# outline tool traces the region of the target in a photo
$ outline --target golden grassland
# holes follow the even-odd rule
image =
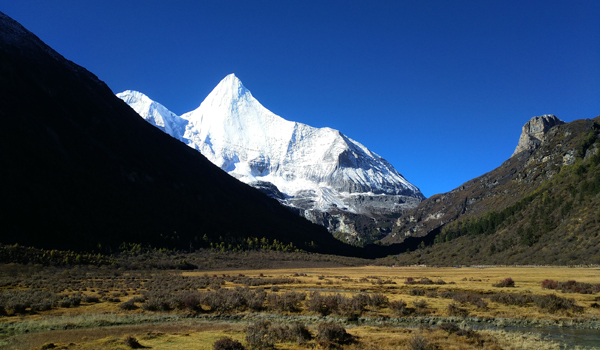
[[[190,276],[211,275],[235,275],[242,274],[249,277],[259,277],[262,273],[263,277],[284,278],[295,278],[301,280],[303,284],[291,286],[296,290],[318,290],[323,293],[354,292],[375,292],[385,294],[391,301],[401,299],[408,303],[420,299],[426,299],[433,310],[432,315],[446,316],[444,310],[451,301],[443,299],[408,295],[407,291],[414,288],[491,293],[501,292],[547,294],[556,294],[556,290],[542,289],[541,282],[546,279],[561,281],[573,280],[593,284],[600,283],[600,268],[543,267],[463,267],[459,268],[445,267],[395,267],[365,266],[361,267],[328,268],[216,271],[192,272],[183,273]],[[542,318],[557,318],[565,315],[551,315],[539,312],[532,308],[520,308],[491,303],[489,310],[485,311],[473,309],[474,315],[481,317],[496,317],[519,318],[527,317]],[[588,306],[596,300],[594,295],[573,293],[565,294],[558,294],[573,299],[583,306]],[[410,277],[417,279],[428,278],[435,281],[441,279],[448,284],[442,285],[408,285],[404,282]],[[509,277],[515,281],[515,288],[498,288],[491,285]],[[600,316],[600,309],[586,308],[585,313],[579,316],[594,318]],[[387,280],[396,284],[386,284]],[[297,276],[297,274],[306,274],[307,276]]]
[[[513,306],[490,302],[485,309],[466,304],[460,306],[469,311],[469,317],[544,320],[600,320],[600,308],[590,307],[599,299],[597,294],[562,293],[542,288],[541,281],[548,279],[563,281],[572,280],[593,284],[600,284],[600,268],[536,267],[450,268],[365,266],[359,267],[285,269],[175,272],[187,277],[220,276],[243,276],[259,279],[295,279],[295,283],[261,287],[271,293],[304,292],[308,295],[316,291],[322,294],[340,294],[351,297],[360,293],[381,293],[391,301],[403,300],[410,306],[416,301],[425,301],[428,305],[420,316],[448,318],[448,307],[454,300],[431,294],[411,296],[411,290],[418,288],[428,291],[460,291],[478,293],[482,295],[503,292],[539,295],[554,294],[572,299],[583,308],[582,312],[565,311],[550,313],[532,306]],[[32,313],[0,315],[0,349],[32,349],[51,348],[50,342],[57,348],[70,349],[130,349],[123,341],[125,336],[134,336],[143,347],[154,349],[211,349],[216,340],[226,336],[245,343],[245,332],[248,322],[229,322],[223,319],[211,321],[191,317],[187,311],[153,312],[140,309],[124,311],[117,302],[102,301],[98,303],[82,303],[79,307],[59,308]],[[370,325],[344,323],[344,327],[356,338],[355,343],[338,347],[350,349],[415,349],[414,338],[425,338],[430,349],[559,349],[559,344],[543,340],[532,334],[518,334],[496,330],[479,330],[474,338],[449,333],[436,327],[401,327],[384,324]],[[288,342],[274,344],[276,349],[305,349],[320,346],[314,340],[305,345]],[[365,310],[364,317],[398,317],[388,307],[377,310]],[[406,284],[408,277],[417,280],[427,278],[433,281],[443,280],[446,284]],[[499,288],[491,285],[509,277],[515,281],[514,288]],[[140,295],[140,290],[130,289],[119,300],[123,302]],[[315,316],[305,308],[297,312],[281,312],[280,315]],[[233,288],[241,285],[226,281],[220,288]],[[314,334],[316,324],[308,324]],[[12,286],[4,286],[2,290],[11,290]],[[83,294],[94,294],[88,288]],[[246,310],[238,313],[247,314],[252,313]],[[10,334],[9,329],[20,329]],[[115,285],[115,291],[124,289]]]

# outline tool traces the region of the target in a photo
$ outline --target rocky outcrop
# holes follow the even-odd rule
[[[337,238],[344,242],[359,246],[364,246],[379,240],[390,233],[396,219],[390,216],[369,216],[360,214],[356,214],[341,210],[326,212],[315,210],[303,210],[295,208],[291,209],[312,222],[325,227]]]
[[[542,116],[534,117],[523,126],[521,135],[517,146],[512,156],[524,151],[532,151],[538,148],[544,141],[549,130],[555,126],[564,124],[566,123],[553,115],[544,115]]]

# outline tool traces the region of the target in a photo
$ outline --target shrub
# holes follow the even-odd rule
[[[288,336],[289,340],[294,341],[299,344],[302,344],[312,339],[312,335],[308,329],[304,324],[298,322],[294,322],[290,327]]]
[[[505,280],[500,281],[497,283],[492,285],[492,286],[497,287],[515,287],[515,283],[510,277],[508,278],[503,279]]]
[[[455,293],[451,291],[448,290],[438,291],[438,296],[442,298],[449,299],[453,298],[453,297]]]
[[[533,297],[533,301],[536,306],[545,311],[549,312],[554,313],[561,310],[565,311],[569,310],[575,312],[582,312],[584,307],[577,305],[575,301],[567,298],[563,298],[553,294],[548,295],[537,295]]]
[[[184,296],[182,301],[185,309],[194,312],[199,312],[203,311],[201,304],[202,299],[199,293],[191,293]]]
[[[533,302],[533,299],[531,295],[525,294],[511,293],[507,293],[501,292],[503,293],[497,293],[493,294],[488,297],[491,301],[500,303],[506,305],[524,306],[529,303]]]
[[[73,296],[68,296],[59,301],[59,306],[65,308],[72,307],[80,305],[81,301],[81,297],[77,295],[71,295]]]
[[[289,292],[280,295],[272,293],[267,296],[267,300],[269,305],[269,309],[278,311],[282,311],[295,312],[301,309],[300,303],[306,298],[306,293]]]
[[[419,288],[414,288],[409,291],[409,295],[414,296],[424,296],[426,291],[425,289]]]
[[[168,302],[162,297],[156,296],[149,298],[145,303],[141,305],[142,309],[148,311],[168,311],[171,309]]]
[[[87,303],[99,303],[100,301],[101,300],[97,297],[99,296],[91,296],[87,295],[82,297],[82,302]]]
[[[424,350],[429,349],[430,345],[429,346],[429,342],[426,337],[420,334],[415,333],[409,338],[408,343],[408,348],[411,350]]]
[[[542,282],[542,288],[552,289],[559,290],[564,293],[568,293],[591,294],[600,292],[600,284],[593,285],[588,283],[578,282],[571,280],[564,282],[559,282],[547,279]]]
[[[340,297],[338,307],[335,312],[339,315],[344,317],[353,318],[357,317],[361,315],[370,298],[364,294],[355,295],[353,298]]]
[[[123,339],[123,343],[130,348],[135,349],[143,348],[143,347],[138,341],[136,338],[130,335],[128,335]]]
[[[454,333],[458,332],[460,329],[458,326],[452,323],[443,323],[439,325],[439,327],[440,329],[445,331],[451,334]]]
[[[428,306],[428,305],[427,301],[420,299],[422,300],[414,300],[413,303],[414,307],[418,310],[426,309]]]
[[[397,315],[401,316],[405,316],[411,314],[411,310],[407,308],[407,304],[403,300],[399,300],[397,301],[393,301],[389,303],[389,309]]]
[[[251,349],[263,349],[272,348],[276,341],[277,340],[272,332],[270,332],[271,322],[266,320],[261,320],[248,327],[246,333],[246,341]]]
[[[487,309],[488,305],[489,304],[478,295],[471,293],[456,293],[452,296],[453,300],[464,305],[464,304],[468,303],[475,306],[480,309]]]
[[[546,279],[541,283],[542,288],[547,289],[556,289],[558,284],[558,282],[553,280]]]
[[[127,301],[120,304],[119,303],[119,308],[125,310],[134,310],[138,308],[131,299]]]
[[[308,303],[308,310],[312,312],[316,312],[324,316],[328,315],[337,311],[339,303],[341,302],[341,295],[330,295],[324,296],[317,292],[313,292]]]
[[[32,312],[36,312],[50,310],[52,307],[52,302],[49,300],[40,300],[42,301],[35,302],[30,305],[31,310]],[[1,310],[0,313],[1,315]]]
[[[337,345],[348,344],[354,341],[352,336],[346,332],[346,330],[341,326],[333,322],[321,322],[317,327],[317,333],[318,331],[317,340],[320,346],[329,348]]]
[[[431,289],[426,291],[425,296],[427,296],[429,298],[433,298],[437,297],[437,290],[435,289]]]
[[[459,336],[464,336],[468,338],[475,338],[479,335],[474,330],[470,329],[461,329],[455,333]]]
[[[453,302],[454,303],[449,304],[447,308],[448,314],[451,316],[459,316],[464,317],[468,316],[469,313],[468,310],[464,309],[459,307],[459,305]]]
[[[142,303],[146,301],[148,299],[144,296],[137,296],[130,299],[131,300],[135,303]]]
[[[382,294],[378,293],[371,295],[368,304],[372,307],[376,307],[378,308],[385,307],[389,302],[388,298]]]
[[[251,310],[255,311],[259,311],[263,309],[264,307],[264,303],[266,298],[266,294],[262,288],[258,288],[253,292],[255,293],[249,293],[246,297],[247,305]]]
[[[216,341],[213,345],[213,350],[245,350],[245,348],[240,342],[227,337],[225,337]]]

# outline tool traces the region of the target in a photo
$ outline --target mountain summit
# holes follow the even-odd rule
[[[302,210],[326,212],[335,210],[368,215],[396,212],[416,206],[424,197],[418,188],[409,182],[384,159],[356,141],[331,128],[316,128],[300,123],[285,120],[262,106],[233,73],[224,78],[195,110],[177,117],[170,112],[160,109],[158,104],[138,102],[148,98],[139,93],[130,91],[117,94],[145,119],[204,155],[215,164],[239,180],[252,185],[268,193],[285,204]],[[157,113],[174,125],[185,125],[185,130],[173,128],[169,131],[158,123]]]

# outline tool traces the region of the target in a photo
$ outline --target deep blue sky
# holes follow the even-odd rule
[[[452,190],[467,181],[497,167],[512,154],[524,123],[534,116],[553,113],[565,121],[600,116],[600,1],[508,1],[421,1],[241,1],[225,0],[203,1],[104,0],[100,1],[64,0],[20,0],[0,5],[0,10],[18,21],[65,57],[93,72],[116,93],[128,89],[142,91],[177,114],[195,109],[220,80],[230,73],[235,73],[264,106],[282,117],[314,126],[336,128],[384,157],[427,196]]]

